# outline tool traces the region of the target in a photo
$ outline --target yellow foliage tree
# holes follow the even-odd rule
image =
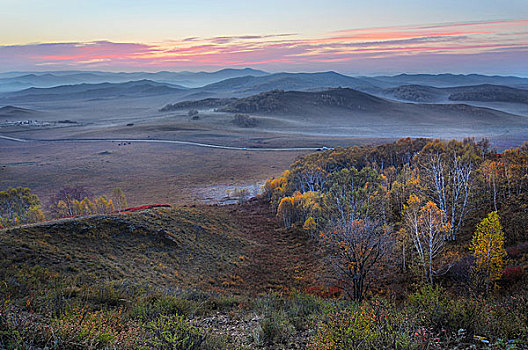
[[[471,244],[469,248],[473,255],[476,261],[473,270],[473,276],[476,280],[478,286],[484,287],[487,295],[491,285],[496,286],[496,281],[500,279],[505,263],[506,253],[504,246],[504,234],[502,230],[498,213],[493,211],[477,225]]]
[[[278,207],[280,203],[280,199],[283,197],[286,192],[286,188],[288,183],[288,178],[290,175],[290,171],[285,170],[280,177],[276,178],[272,178],[268,179],[263,187],[264,192],[264,196],[267,197],[274,207]]]
[[[305,230],[311,233],[314,233],[316,229],[316,223],[313,217],[310,216],[304,223],[303,227],[304,229]]]
[[[277,216],[279,216],[282,220],[285,227],[286,228],[287,228],[291,227],[294,221],[294,197],[284,197],[280,202],[279,206],[278,207]]]

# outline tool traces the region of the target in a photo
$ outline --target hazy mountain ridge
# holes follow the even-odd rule
[[[437,88],[429,86],[419,85],[405,85],[394,88],[385,89],[381,95],[386,97],[415,102],[427,103],[453,101],[468,101],[491,102],[528,103],[528,90],[514,88],[507,86],[488,84],[480,84],[482,85],[465,86],[446,88]]]
[[[384,88],[396,87],[403,85],[424,85],[441,88],[445,87],[468,86],[485,84],[504,85],[516,87],[528,88],[528,78],[512,76],[493,76],[477,74],[398,74],[400,75],[389,76],[359,77],[379,87]]]
[[[344,75],[332,71],[328,72],[308,73],[277,73],[259,77],[251,77],[249,76],[229,79],[202,87],[204,90],[213,91],[222,91],[229,90],[239,95],[248,95],[277,89],[282,90],[297,90],[320,89],[340,87],[361,88],[376,88],[372,84],[361,79]]]
[[[181,85],[192,88],[199,87],[229,78],[252,75],[253,76],[261,76],[269,74],[265,72],[249,68],[242,69],[224,69],[213,72],[174,72],[162,71],[154,73],[142,72],[111,72],[89,71],[71,71],[33,72],[29,73],[25,72],[0,73],[0,92],[11,92],[26,89],[32,87],[48,88],[63,85],[70,85],[86,83],[96,84],[105,83],[124,83],[129,81],[142,80],[148,80],[175,85]]]
[[[96,98],[104,98],[128,96],[139,96],[160,95],[180,92],[188,89],[181,86],[160,83],[144,79],[146,80],[131,81],[123,83],[110,83],[90,84],[86,83],[74,85],[64,85],[48,88],[30,88],[16,92],[7,94],[6,98],[10,99],[26,101],[55,99],[59,100],[81,98],[79,99]]]

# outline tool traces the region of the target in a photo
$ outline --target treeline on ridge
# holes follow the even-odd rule
[[[127,207],[127,201],[126,196],[120,188],[115,188],[109,196],[102,195],[98,197],[94,196],[89,190],[81,186],[75,187],[66,187],[58,191],[49,202],[47,206],[48,218],[62,218],[86,215],[103,214],[121,211]],[[42,204],[38,196],[32,193],[31,189],[23,187],[14,187],[0,192],[0,228],[16,226],[22,224],[35,223],[43,220],[47,217],[42,209]]]
[[[430,284],[450,270],[461,270],[472,290],[491,291],[502,274],[505,263],[504,245],[512,245],[528,240],[526,225],[528,218],[528,144],[499,153],[492,149],[487,140],[477,141],[471,138],[447,141],[405,138],[391,144],[333,149],[307,155],[297,161],[279,177],[270,179],[265,184],[265,195],[272,204],[285,227],[301,227],[327,250],[333,266],[338,284],[349,297],[360,301],[364,296],[372,270],[383,261],[398,261],[402,270],[412,273],[423,281]],[[482,242],[483,232],[487,234],[488,248]],[[468,247],[473,240],[472,255],[468,257]],[[483,248],[488,258],[479,261]]]

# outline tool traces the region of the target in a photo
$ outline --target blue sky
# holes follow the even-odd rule
[[[492,73],[499,56],[507,67],[496,67],[497,73],[528,74],[519,58],[526,54],[528,23],[515,21],[528,19],[528,0],[492,1],[488,0],[398,1],[314,1],[310,0],[278,1],[229,1],[204,0],[196,1],[50,0],[46,1],[24,0],[0,0],[0,63],[4,70],[23,69],[87,69],[126,70],[187,69],[191,70],[212,69],[226,65],[233,66],[250,65],[269,70],[318,70],[324,68],[361,73],[390,71],[389,58],[394,58],[395,71],[407,71],[414,67],[424,70],[428,62],[436,62],[439,72],[448,68],[439,58],[452,59],[454,71],[465,72],[472,68],[461,58],[476,59],[479,64],[474,68],[482,72]],[[425,36],[419,33],[413,44],[401,41],[413,39],[422,26],[443,25],[444,45],[438,45],[439,31],[431,30],[435,45],[422,45],[423,51],[417,48],[416,42]],[[352,45],[366,45],[388,40],[400,40],[401,45],[394,43],[392,57],[386,48],[377,55],[366,56],[364,51],[343,49]],[[328,40],[328,47],[322,47],[321,42],[352,30],[371,30],[378,33],[381,26],[390,35],[348,36],[346,40],[339,39],[340,50],[335,40]],[[117,55],[92,53],[99,47],[104,53],[133,44],[140,51],[115,51]],[[233,50],[230,58],[228,43],[218,43],[218,37],[251,37],[255,38],[230,40]],[[194,56],[176,54],[196,50],[196,65],[191,64]],[[493,24],[468,30],[475,22]],[[77,48],[84,46],[91,55],[83,56]],[[408,34],[394,36],[389,33],[405,30]],[[60,55],[53,55],[53,47],[60,47]],[[247,63],[235,58],[248,55]],[[67,54],[66,44],[71,44],[71,54]],[[274,48],[273,41],[282,46],[280,50]],[[126,60],[120,59],[119,53],[127,54]],[[337,55],[338,60],[331,60],[331,54]],[[510,23],[508,27],[493,22]],[[449,25],[459,25],[454,31]],[[258,59],[258,52],[262,52],[262,59]],[[378,61],[377,66],[367,60]],[[294,57],[302,57],[298,63]],[[502,37],[505,45],[500,46]],[[309,61],[310,56],[318,58]],[[421,60],[425,65],[415,63]],[[293,34],[288,37],[281,34]]]

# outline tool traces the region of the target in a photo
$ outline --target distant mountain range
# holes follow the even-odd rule
[[[120,97],[140,97],[162,95],[181,92],[188,90],[185,87],[160,83],[149,80],[140,80],[136,81],[131,81],[124,83],[111,83],[89,84],[85,83],[74,85],[64,85],[48,88],[37,88],[33,87],[16,92],[5,94],[5,98],[16,101],[30,102],[33,101],[40,101],[78,99],[104,99]]]
[[[14,92],[0,93],[0,101],[3,105],[47,101],[76,100],[87,101],[126,98],[140,98],[164,96],[161,100],[173,100],[172,104],[162,108],[165,111],[203,105],[205,99],[209,104],[209,108],[227,108],[223,100],[219,101],[214,99],[231,99],[229,105],[233,111],[253,113],[266,112],[266,108],[271,108],[268,112],[287,113],[324,113],[323,108],[325,101],[318,93],[322,91],[333,91],[332,108],[345,108],[340,103],[349,103],[347,109],[365,110],[373,103],[381,105],[398,101],[419,103],[452,104],[459,102],[496,107],[488,102],[506,102],[520,106],[515,109],[500,108],[506,112],[527,115],[528,109],[521,106],[528,103],[528,89],[519,88],[528,85],[528,78],[475,75],[454,75],[450,74],[430,75],[425,74],[411,75],[403,74],[390,77],[352,77],[333,72],[303,73],[280,73],[270,74],[262,71],[247,69],[226,69],[210,73],[205,72],[193,73],[189,72],[127,73],[81,72],[58,72],[42,74],[27,74],[23,77],[0,75],[0,79],[18,79],[29,84],[34,79],[50,84],[56,79],[94,79],[111,78],[115,80],[148,77],[153,79],[145,78],[123,82],[85,83],[64,85],[52,87],[31,87]],[[195,85],[199,82],[215,81],[203,86],[191,88],[187,86],[163,81],[168,80],[173,82],[177,79],[193,81]],[[258,95],[273,90],[297,92],[283,95],[277,93]],[[296,110],[302,106],[292,101],[304,101],[311,109]],[[277,106],[264,101],[261,106],[259,101],[272,96]],[[287,98],[290,104],[282,105],[282,98]],[[390,105],[393,109],[402,104]],[[301,93],[315,93],[315,95],[305,95]],[[480,83],[476,85],[466,85],[475,82]],[[469,108],[464,108],[464,113],[468,112]],[[331,90],[337,88],[348,88],[339,90]],[[346,98],[340,95],[346,92]],[[458,107],[442,107],[445,109]]]
[[[214,72],[175,72],[163,71],[154,73],[142,72],[131,72],[70,71],[30,72],[18,72],[0,73],[0,92],[13,92],[33,87],[46,88],[64,85],[112,83],[123,83],[131,81],[146,80],[172,85],[178,85],[189,88],[205,88],[213,90],[229,90],[234,93],[243,93],[247,95],[274,89],[297,90],[337,87],[349,87],[373,93],[384,89],[398,87],[404,85],[421,85],[441,88],[445,87],[466,86],[487,84],[500,85],[528,89],[528,78],[501,76],[490,76],[474,74],[465,75],[443,74],[403,74],[392,76],[379,76],[373,77],[359,76],[353,77],[333,72],[303,73],[277,73],[271,74],[263,71],[250,68],[241,69],[224,69]]]
[[[175,85],[181,85],[191,88],[198,87],[231,78],[243,76],[263,76],[269,74],[265,72],[249,68],[242,69],[224,69],[214,72],[173,72],[163,71],[154,73],[142,72],[136,72],[130,73],[122,72],[116,73],[95,71],[91,72],[81,71],[62,71],[25,73],[21,72],[0,73],[0,92],[11,92],[34,87],[48,88],[63,85],[69,85],[85,83],[95,84],[108,82],[109,83],[122,83],[130,81],[144,80],[148,80]]]
[[[486,84],[503,85],[522,88],[528,88],[528,78],[524,78],[512,76],[491,76],[476,74],[460,75],[450,74],[399,74],[401,75],[390,76],[360,77],[358,78],[365,80],[378,87],[383,88],[395,87],[403,85],[424,85],[434,87],[445,87],[466,86]]]

